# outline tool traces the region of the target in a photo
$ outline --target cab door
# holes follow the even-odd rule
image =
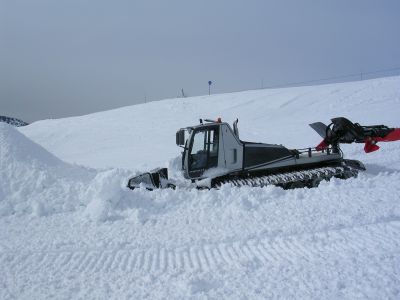
[[[204,171],[218,166],[219,154],[219,127],[217,126],[209,126],[211,127],[199,128],[193,132],[188,151],[187,162],[187,173],[189,178],[196,178],[201,177]]]

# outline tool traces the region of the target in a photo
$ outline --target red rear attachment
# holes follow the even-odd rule
[[[390,128],[384,125],[363,126],[357,123],[353,123],[345,118],[341,117],[332,119],[332,123],[328,126],[327,126],[320,122],[310,124],[324,139],[321,143],[317,145],[316,149],[320,151],[325,149],[332,145],[332,147],[337,147],[342,143],[365,143],[364,147],[364,151],[368,153],[376,151],[380,148],[377,144],[377,142],[391,142],[400,140],[400,128]]]

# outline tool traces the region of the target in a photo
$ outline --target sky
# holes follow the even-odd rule
[[[208,95],[208,81],[212,80],[211,93],[218,93],[284,85],[292,83],[400,67],[400,1],[338,0],[333,1],[313,0],[239,1],[233,0],[171,1],[151,0],[142,1],[66,0],[0,0],[0,115],[14,116],[29,122],[37,120],[86,114],[118,107],[180,96],[182,88],[186,96]],[[336,81],[357,80],[358,75],[353,78],[340,79]],[[392,74],[379,75],[400,75],[400,69]]]

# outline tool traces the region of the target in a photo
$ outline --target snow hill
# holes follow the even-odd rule
[[[131,106],[74,118],[40,121],[19,130],[64,160],[93,167],[114,167],[145,170],[149,167],[164,165],[172,158],[180,155],[180,149],[175,144],[175,133],[179,128],[197,124],[200,117],[214,119],[218,117],[230,123],[239,117],[239,128],[242,140],[256,141],[283,144],[294,148],[314,146],[320,142],[320,137],[307,125],[316,121],[328,123],[331,117],[343,116],[361,124],[384,123],[389,126],[399,126],[399,77],[388,78],[348,83],[280,89],[268,89],[216,95],[173,99]]]
[[[175,146],[175,133],[179,128],[198,123],[199,118],[221,118],[230,122],[239,117],[240,139],[281,144],[294,148],[315,146],[321,139],[307,124],[317,121],[328,123],[331,117],[343,116],[365,125],[382,124],[394,127],[400,127],[400,76],[358,82],[280,89],[262,90],[160,101],[77,117],[42,121],[18,129],[0,123],[0,254],[0,299],[82,298],[87,299],[161,299],[246,298],[255,299],[278,298],[324,299],[328,298],[353,299],[398,299],[400,282],[400,142],[380,144],[380,151],[369,154],[363,153],[362,144],[343,147],[346,157],[362,160],[368,169],[357,178],[324,182],[317,188],[286,191],[276,187],[255,188],[223,186],[220,190],[202,191],[182,189],[157,191],[129,190],[125,187],[127,177],[156,166],[169,166],[173,176],[179,176],[179,148]]]

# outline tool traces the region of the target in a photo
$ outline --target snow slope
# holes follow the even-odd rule
[[[316,121],[328,122],[331,117],[344,116],[362,124],[382,123],[391,126],[400,126],[400,76],[366,81],[321,86],[255,91],[181,99],[173,99],[72,118],[40,121],[18,130],[0,123],[0,156],[1,160],[0,205],[0,270],[0,299],[41,299],[45,298],[104,299],[226,298],[235,299],[295,298],[314,299],[399,299],[400,291],[400,142],[381,144],[381,151],[366,155],[362,151],[362,145],[352,145],[342,148],[348,157],[362,160],[369,170],[356,178],[344,181],[337,179],[322,183],[317,189],[300,189],[285,191],[276,187],[254,188],[233,188],[225,186],[219,190],[203,191],[181,189],[149,192],[145,190],[127,190],[124,186],[129,175],[155,166],[166,165],[172,169],[173,176],[179,176],[179,149],[175,145],[175,131],[181,127],[197,123],[199,117],[220,117],[231,122],[238,116],[241,139],[280,143],[293,147],[316,145],[321,139],[306,124]]]
[[[166,164],[168,160],[180,154],[180,149],[175,144],[175,133],[179,128],[197,124],[200,118],[219,118],[230,123],[239,117],[239,128],[242,140],[259,141],[282,144],[295,148],[308,147],[319,143],[320,138],[307,124],[317,121],[328,123],[331,117],[343,116],[365,125],[383,122],[390,126],[400,126],[398,114],[400,105],[399,92],[400,77],[392,77],[380,79],[347,83],[279,89],[271,89],[207,96],[173,99],[126,107],[79,117],[39,121],[20,129],[23,133],[49,150],[57,156],[67,161],[94,167],[114,167],[144,170]]]

